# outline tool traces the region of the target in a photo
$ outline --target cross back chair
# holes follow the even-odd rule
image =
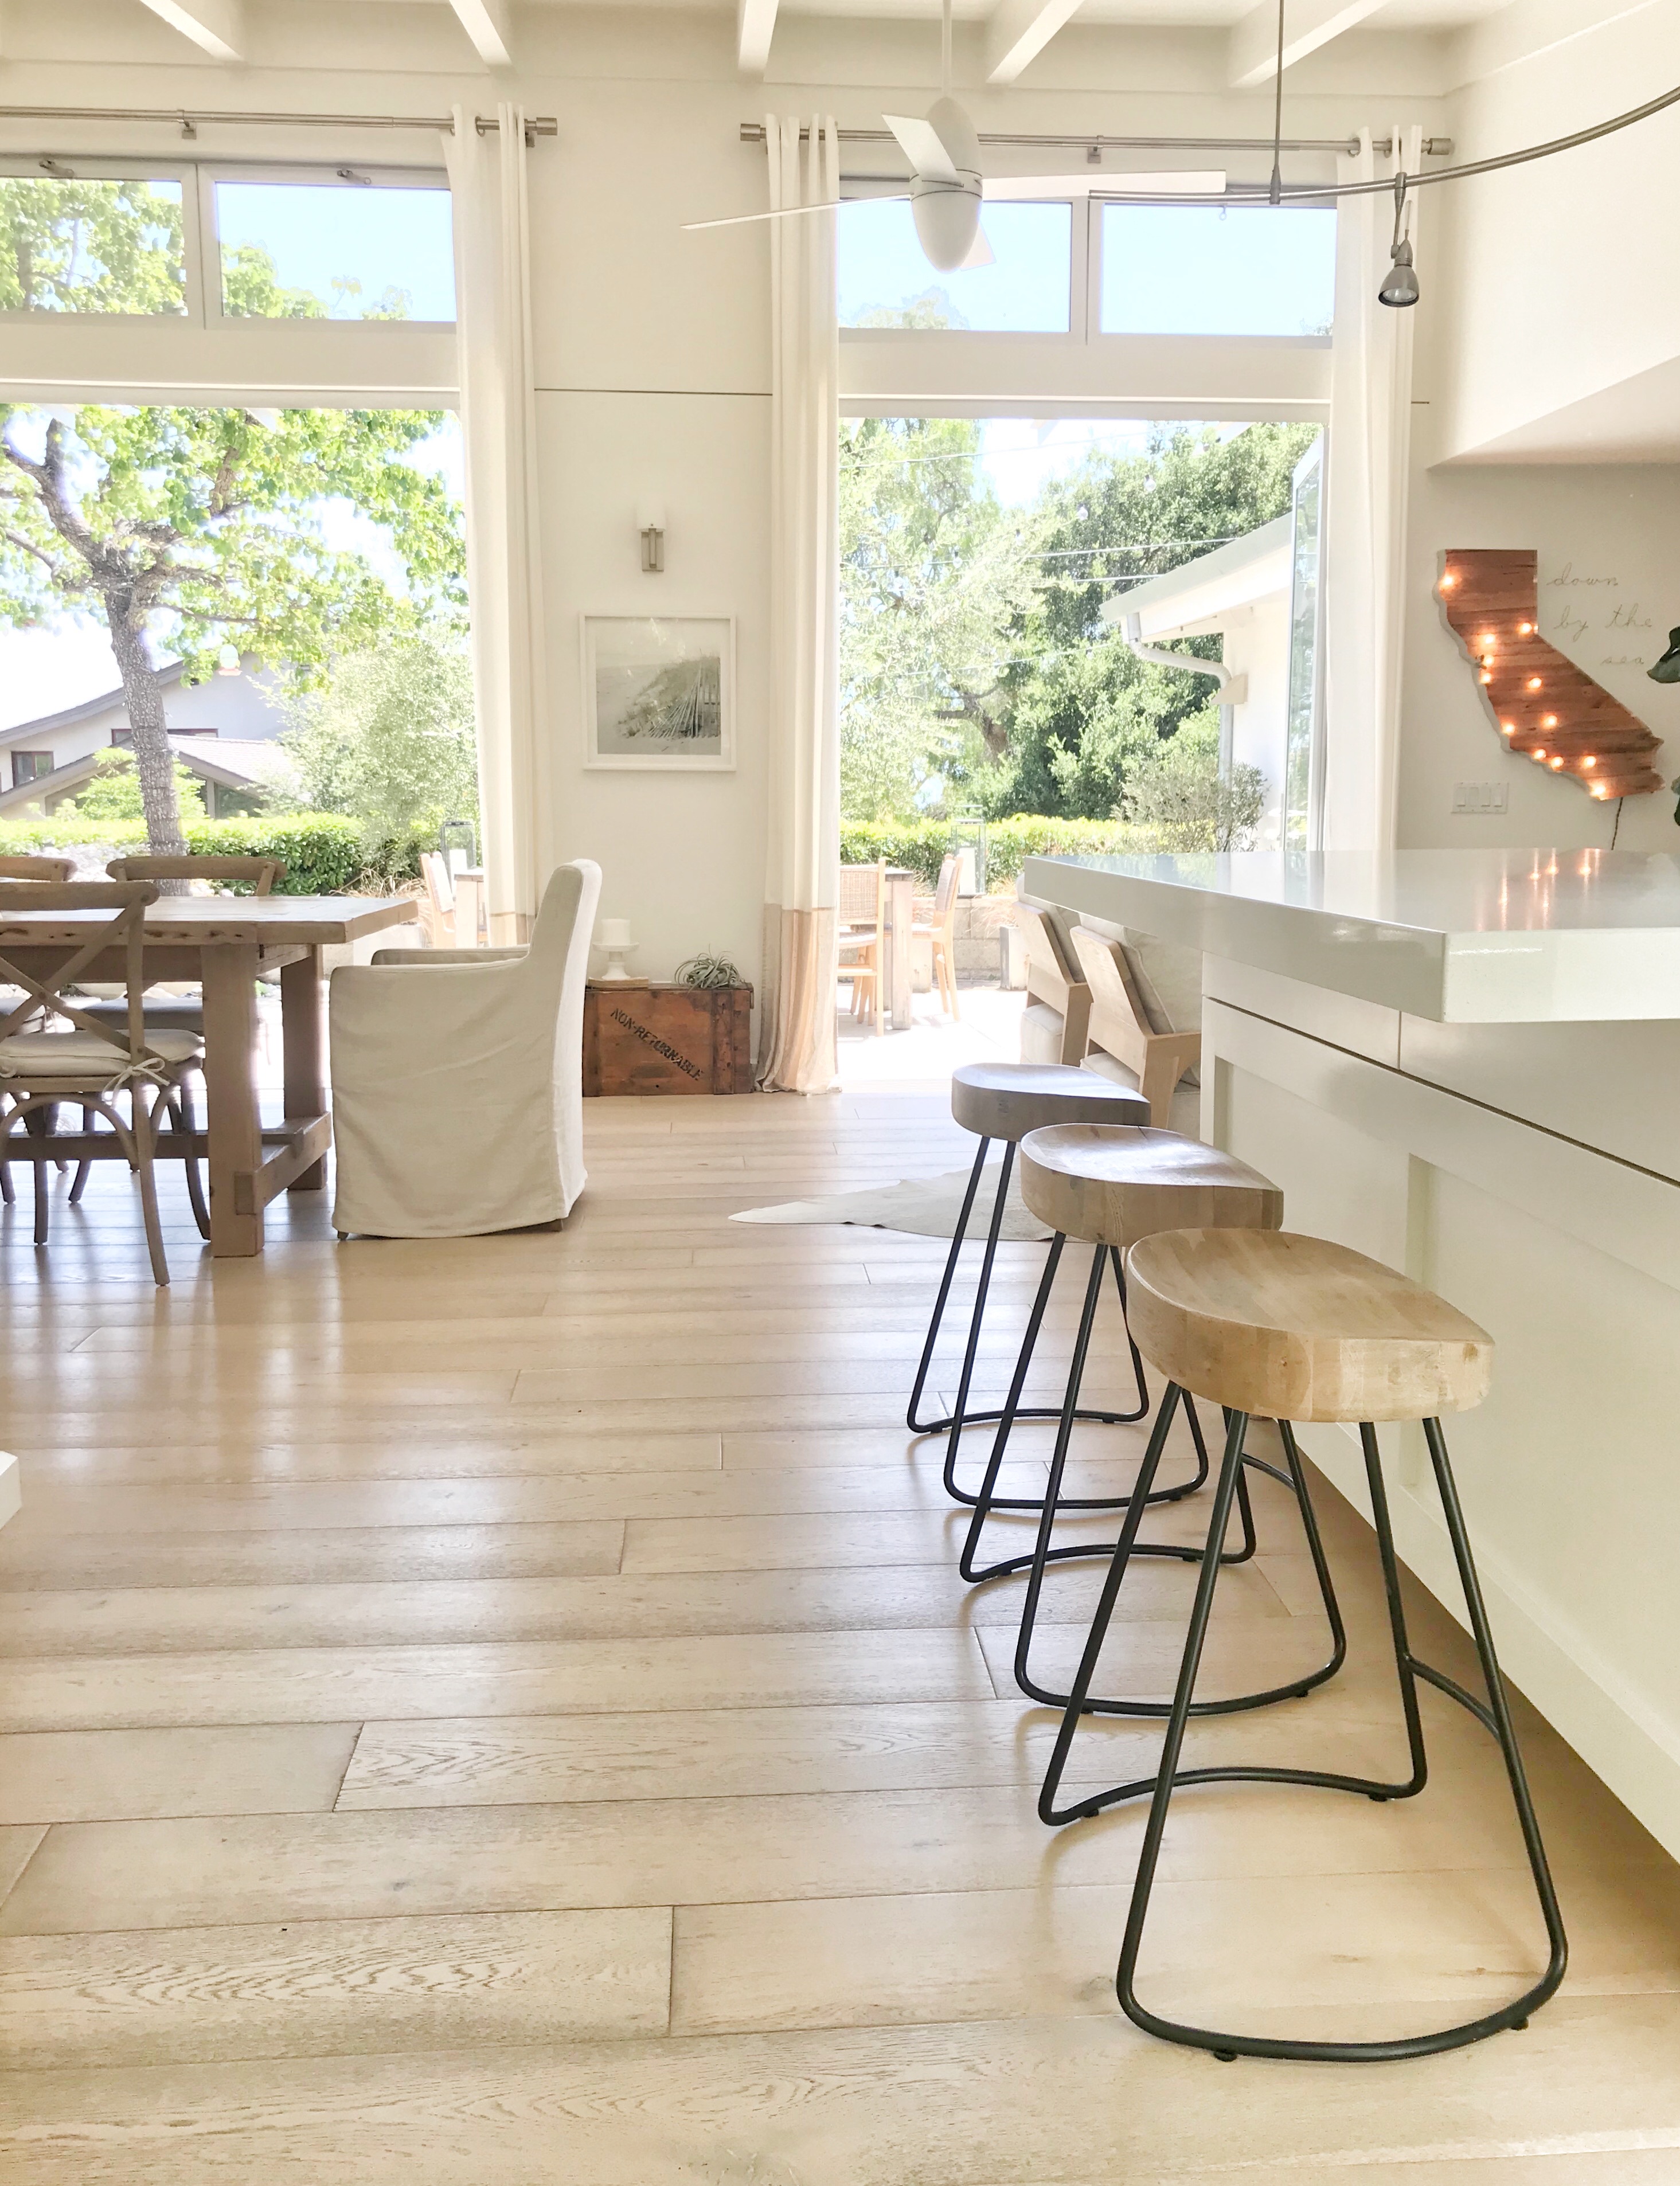
[[[138,1180],[153,1272],[160,1286],[169,1281],[155,1196],[155,1161],[157,1110],[163,1107],[177,1132],[187,1132],[179,1093],[187,1073],[202,1066],[202,1046],[190,1033],[148,1030],[143,1017],[143,924],[146,908],[159,897],[154,883],[0,883],[0,980],[25,990],[25,999],[0,1019],[0,1163],[28,1158],[35,1168],[35,1242],[48,1239],[47,1164],[59,1158],[52,1129],[57,1104],[70,1099],[106,1119]],[[31,938],[28,927],[14,923],[20,913],[110,911],[51,972],[40,976],[10,960],[6,950]],[[120,1028],[82,1009],[65,991],[102,956],[121,952],[126,1008]],[[188,1187],[201,1234],[209,1235],[193,1146],[186,1149]],[[66,1020],[71,1029],[29,1032],[25,1028],[39,1017]],[[126,1092],[131,1113],[126,1122],[117,1101]],[[13,1131],[22,1122],[25,1142],[18,1146]]]
[[[70,881],[75,871],[74,861],[70,859],[42,855],[21,854],[0,857],[0,880]]]
[[[255,895],[267,896],[288,870],[284,860],[261,855],[142,855],[114,859],[106,865],[106,874],[117,882],[191,880],[196,879],[248,882]]]
[[[851,1015],[871,1015],[875,1033],[884,1032],[883,987],[886,859],[869,866],[840,867],[838,916],[839,976],[851,984]]]
[[[267,855],[185,855],[123,856],[109,861],[104,871],[115,882],[228,881],[249,883],[252,894],[267,897],[288,871],[284,860]],[[203,1035],[203,1000],[200,994],[162,997],[147,1003],[143,1012],[149,1035],[164,1030]],[[82,1005],[88,1015],[119,1029],[126,1019],[126,999],[111,995],[98,995]],[[70,1203],[79,1205],[91,1172],[91,1163],[85,1160],[78,1165],[70,1194]],[[183,1087],[177,1096],[184,1128],[194,1127],[189,1094]],[[195,1168],[189,1175],[189,1188],[201,1197],[201,1187]],[[83,1116],[85,1129],[93,1129],[92,1114]]]
[[[930,939],[934,985],[941,1006],[955,1021],[960,1019],[954,969],[955,928],[960,860],[952,854],[943,860],[936,888],[931,923],[912,925],[913,936]]]

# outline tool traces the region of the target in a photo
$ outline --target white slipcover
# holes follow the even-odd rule
[[[334,1226],[341,1231],[384,1236],[437,1237],[478,1235],[562,1219],[585,1185],[582,1136],[582,1030],[587,956],[602,876],[593,860],[560,866],[549,878],[528,949],[500,952],[389,952],[392,960],[335,970],[330,983],[330,1050],[336,1169]]]

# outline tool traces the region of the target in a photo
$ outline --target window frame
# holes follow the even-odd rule
[[[1069,324],[1066,331],[992,331],[973,328],[930,328],[840,326],[841,344],[870,343],[946,345],[981,342],[1070,350],[1083,348],[1114,356],[1114,345],[1174,342],[1256,344],[1273,351],[1326,351],[1333,346],[1333,334],[1148,334],[1104,330],[1102,322],[1102,302],[1104,211],[1107,206],[1149,202],[1093,190],[1081,197],[1048,198],[1030,202],[1067,205],[1070,207]],[[857,188],[855,178],[851,191],[843,193],[841,205],[865,201],[887,194],[886,190]],[[1210,205],[1227,201],[1209,199]]]
[[[414,330],[433,333],[456,328],[458,318],[385,321],[359,318],[289,319],[223,311],[221,244],[215,198],[217,182],[254,182],[359,190],[372,187],[452,191],[446,169],[408,163],[238,161],[65,155],[61,160],[78,181],[134,180],[178,183],[182,194],[184,310],[179,312],[50,311],[0,307],[0,322],[65,327],[76,322],[172,326],[216,330],[251,328],[323,329],[351,328],[377,339]],[[0,153],[0,178],[52,180],[38,155]]]
[[[362,318],[295,318],[224,311],[221,234],[216,214],[216,191],[218,182],[266,183],[360,191],[368,188],[430,189],[452,194],[447,170],[408,165],[344,162],[344,171],[316,163],[197,162],[198,226],[202,239],[201,292],[204,299],[204,324],[215,329],[250,327],[310,328],[317,332],[327,327],[354,327],[364,331],[400,328],[435,330],[455,328],[458,317],[388,321]]]
[[[1070,207],[1068,325],[1065,330],[945,328],[839,326],[840,342],[869,341],[941,343],[983,341],[1014,345],[1050,345],[1059,348],[1082,347],[1087,340],[1091,290],[1089,273],[1090,226],[1088,210],[1082,219],[1080,199],[1064,197],[1027,200],[1035,204],[1065,205]],[[841,205],[900,194],[897,191],[854,188],[842,194]]]
[[[182,192],[183,308],[180,312],[89,311],[51,311],[0,306],[0,323],[57,324],[86,322],[145,324],[203,325],[199,199],[194,183],[194,162],[162,159],[153,161],[65,154],[59,163],[72,171],[69,176],[55,176],[47,170],[41,155],[0,153],[0,179],[16,180],[140,181],[177,183]]]
[[[1240,342],[1266,345],[1278,350],[1329,350],[1334,345],[1334,334],[1272,334],[1233,332],[1141,333],[1126,330],[1108,331],[1102,322],[1103,233],[1105,225],[1102,210],[1110,205],[1148,205],[1152,201],[1093,196],[1091,200],[1095,238],[1088,254],[1092,268],[1087,311],[1093,343],[1099,345],[1145,341],[1168,341],[1204,344]],[[1252,206],[1252,201],[1209,199],[1206,205],[1230,210],[1272,209]],[[1300,210],[1323,210],[1317,199],[1301,205]],[[1334,303],[1333,277],[1332,312]]]

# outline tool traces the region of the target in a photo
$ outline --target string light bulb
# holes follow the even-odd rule
[[[1532,758],[1537,761],[1544,761],[1547,756],[1544,748],[1537,748],[1531,754]]]
[[[1565,764],[1564,759],[1561,755],[1553,756],[1548,764],[1551,769],[1554,771],[1561,769]]]
[[[1440,589],[1449,589],[1455,586],[1457,580],[1454,573],[1449,571],[1443,574],[1440,580]]]
[[[1538,675],[1529,678],[1527,687],[1531,690],[1538,690],[1542,687],[1542,680]]]
[[[1596,754],[1588,754],[1584,756],[1582,762],[1583,768],[1589,769],[1596,767],[1597,764]]]
[[[1558,717],[1554,714],[1548,714],[1542,716],[1542,726],[1547,730],[1555,729],[1558,726]]]
[[[1534,625],[1529,622],[1524,621],[1516,625],[1519,636],[1527,636],[1532,634]]]
[[[1504,721],[1500,724],[1501,733],[1508,737],[1512,736],[1515,731],[1515,725],[1509,721]]]

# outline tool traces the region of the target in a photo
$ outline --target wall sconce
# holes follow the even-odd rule
[[[640,538],[641,569],[644,574],[661,574],[665,568],[666,513],[662,503],[643,502],[638,508],[637,523]]]

